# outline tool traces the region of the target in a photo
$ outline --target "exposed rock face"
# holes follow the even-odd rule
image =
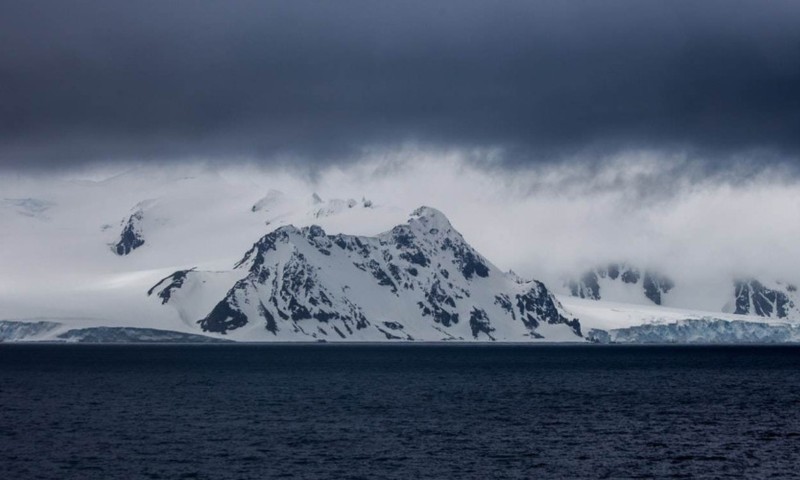
[[[122,230],[120,234],[119,240],[112,248],[116,254],[122,256],[130,254],[131,252],[145,244],[145,241],[143,233],[142,224],[144,217],[144,212],[141,208],[137,208],[122,224]]]
[[[290,226],[282,227],[259,239],[233,268],[238,278],[210,311],[196,322],[203,331],[228,334],[243,330],[251,331],[254,325],[278,339],[371,340],[397,339],[416,340],[526,340],[558,335],[560,339],[582,340],[580,324],[570,317],[540,281],[524,281],[500,271],[474,250],[452,226],[442,213],[432,208],[423,207],[416,210],[409,221],[375,237],[328,235],[317,225],[301,229]],[[187,275],[215,275],[211,272],[191,272],[181,271],[165,279],[148,292],[180,310],[189,297],[173,302],[173,293],[183,287],[182,279]]]
[[[630,288],[642,292],[645,298],[657,305],[661,305],[663,301],[663,295],[667,294],[676,284],[668,277],[655,271],[649,270],[642,271],[637,268],[624,263],[612,263],[605,266],[595,268],[586,272],[577,280],[569,280],[566,284],[572,296],[596,300],[610,300],[602,295],[601,284],[603,280],[612,281],[631,286]]]
[[[571,296],[582,298],[627,303],[652,303],[656,305],[663,305],[666,297],[675,287],[675,282],[669,277],[654,270],[641,270],[626,263],[612,263],[586,272],[578,279],[568,281],[564,284]],[[796,284],[777,281],[763,281],[753,278],[741,278],[733,281],[732,296],[716,308],[710,308],[711,311],[775,318],[800,320],[800,311]],[[693,308],[693,306],[680,303],[680,297],[671,296],[670,306],[680,308]]]
[[[795,307],[792,297],[797,291],[797,287],[791,284],[779,284],[782,290],[768,288],[756,279],[739,279],[734,281],[734,313],[756,315],[765,317],[786,318]]]
[[[162,299],[162,304],[166,304],[171,299],[172,293],[176,290],[181,288],[186,280],[189,273],[195,270],[194,268],[186,270],[179,270],[161,280],[146,292],[148,296],[152,295],[157,289],[158,291],[157,296]]]
[[[662,305],[662,295],[668,293],[674,286],[674,282],[669,278],[656,272],[650,271],[645,271],[643,279],[643,285],[645,296],[651,300],[657,305]]]
[[[595,271],[589,271],[582,275],[580,279],[576,281],[574,280],[567,282],[572,296],[573,296],[595,300],[600,300],[601,298],[600,288],[598,280],[598,273]]]

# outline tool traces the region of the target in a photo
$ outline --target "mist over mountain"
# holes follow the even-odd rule
[[[417,209],[421,200],[438,208],[459,231],[467,245],[498,266],[491,278],[507,277],[509,284],[537,280],[563,304],[563,318],[579,320],[582,330],[625,327],[645,322],[713,316],[722,320],[740,317],[782,321],[797,320],[795,267],[797,224],[792,221],[799,196],[794,184],[777,184],[768,177],[746,183],[672,178],[670,184],[679,190],[643,192],[639,186],[665,178],[662,170],[645,156],[612,164],[590,180],[559,169],[542,169],[508,174],[476,167],[456,157],[436,163],[420,158],[398,158],[387,168],[386,160],[328,171],[312,179],[289,170],[254,167],[145,166],[111,175],[96,169],[67,175],[27,175],[3,179],[4,200],[0,212],[4,226],[0,257],[7,273],[1,279],[2,319],[51,321],[77,328],[112,327],[158,328],[195,334],[239,334],[234,327],[217,328],[243,315],[247,325],[260,325],[258,339],[270,331],[263,326],[300,307],[288,297],[273,297],[266,285],[252,289],[240,283],[247,271],[234,267],[259,238],[294,229],[292,245],[334,241],[340,234],[370,239],[406,222],[408,213]],[[410,270],[388,259],[399,253],[376,249],[374,261],[350,259],[335,268],[321,252],[320,263],[307,258],[290,263],[341,276],[384,272],[372,280],[379,292],[402,288]],[[332,303],[320,316],[345,315],[345,303],[374,313],[364,316],[373,324],[378,310],[346,295],[334,301],[338,291],[362,283],[337,280],[335,284],[319,283]],[[498,332],[494,300],[463,306],[454,290],[441,298],[452,298],[460,329],[469,325],[474,307],[486,313],[488,331]],[[437,281],[411,264],[427,287],[413,287],[416,292],[428,291]],[[493,287],[491,298],[505,295],[515,304],[510,287]],[[424,313],[419,301],[405,301],[407,312]],[[270,275],[287,268],[284,259],[278,260]],[[469,330],[452,335],[456,338],[478,338]],[[317,294],[296,290],[297,298],[316,298]],[[317,307],[302,306],[313,319]],[[349,338],[343,324],[336,328]]]
[[[92,326],[157,328],[166,313],[144,294],[162,279],[182,271],[189,280],[212,271],[229,305],[243,293],[228,281],[235,263],[257,240],[292,225],[301,232],[316,225],[328,236],[374,237],[406,222],[408,213],[424,205],[442,212],[470,246],[511,277],[538,282],[597,327],[626,327],[631,322],[674,317],[671,308],[693,318],[700,312],[791,322],[797,315],[796,287],[800,270],[800,115],[800,35],[798,2],[649,1],[568,2],[510,1],[502,4],[429,2],[321,4],[317,2],[89,1],[71,5],[52,0],[35,3],[11,0],[3,4],[0,27],[0,149],[0,318],[51,321],[98,319]],[[263,287],[244,296],[266,299]]]
[[[0,458],[4,478],[515,478],[787,478],[797,476],[800,370],[800,0],[400,0],[1,0],[0,5]]]

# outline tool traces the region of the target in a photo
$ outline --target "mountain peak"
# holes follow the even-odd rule
[[[521,284],[504,275],[469,245],[437,209],[422,207],[413,212],[410,221],[376,236],[329,235],[319,226],[296,227],[284,226],[261,238],[233,268],[236,272],[192,272],[190,283],[182,280],[187,274],[179,272],[149,290],[163,300],[162,304],[178,308],[180,318],[194,319],[203,331],[233,335],[243,339],[350,340],[527,340],[553,338],[582,339],[579,321],[572,319],[542,283],[534,281]],[[195,306],[204,301],[202,310]]]
[[[327,236],[323,228],[318,225],[310,225],[312,226],[303,227],[301,230],[305,237],[312,239],[314,238]]]
[[[414,225],[421,225],[427,230],[438,229],[436,230],[444,231],[452,229],[452,225],[446,216],[440,210],[426,206],[421,206],[412,212],[409,224]]]

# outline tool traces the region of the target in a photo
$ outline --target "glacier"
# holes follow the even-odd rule
[[[0,320],[0,342],[39,342],[62,343],[214,343],[225,342],[225,340],[202,335],[167,330],[131,327],[100,327],[70,328],[62,322],[35,320],[24,321],[18,320]]]
[[[587,334],[587,338],[595,343],[608,344],[755,344],[794,343],[800,342],[800,325],[792,324],[772,324],[763,322],[709,318],[702,319],[689,319],[666,323],[653,323],[608,330],[591,329]]]

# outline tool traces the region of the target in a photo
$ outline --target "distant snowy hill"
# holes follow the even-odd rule
[[[442,213],[432,208],[422,207],[414,212],[409,221],[375,237],[328,235],[318,226],[299,228],[291,226],[281,227],[258,240],[231,271],[216,272],[185,270],[176,272],[161,281],[147,292],[167,308],[172,306],[187,324],[196,325],[205,332],[223,334],[242,340],[403,340],[518,341],[540,339],[555,341],[582,341],[580,323],[566,312],[542,283],[535,281],[519,282],[516,276],[503,273],[467,244]]]
[[[663,305],[677,308],[694,309],[698,307],[685,293],[692,286],[680,285],[669,276],[651,269],[641,269],[624,262],[618,262],[591,269],[574,279],[563,282],[562,292],[580,298],[621,303]],[[797,286],[791,283],[776,281],[767,282],[752,278],[739,278],[724,282],[717,290],[722,290],[712,297],[721,299],[717,304],[705,309],[711,312],[739,314],[770,318],[800,320],[800,307]]]

